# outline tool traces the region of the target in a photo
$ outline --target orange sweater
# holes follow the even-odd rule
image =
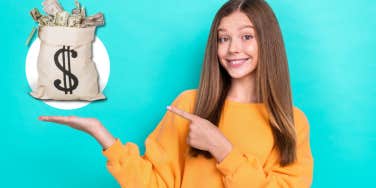
[[[118,140],[102,153],[108,158],[107,168],[122,187],[131,188],[155,187],[162,188],[252,188],[257,187],[278,188],[303,188],[310,187],[312,180],[313,162],[309,142],[309,127],[308,122],[303,112],[294,107],[294,116],[297,135],[297,161],[293,164],[283,167],[279,166],[278,153],[273,147],[274,143],[270,126],[268,125],[265,107],[259,103],[242,103],[226,100],[223,113],[219,124],[219,128],[233,146],[233,150],[228,154],[222,162],[217,163],[215,159],[207,159],[201,156],[194,158],[188,155],[188,145],[186,144],[189,122],[182,118],[168,111],[156,128],[148,137],[145,142],[145,156],[140,156],[138,148],[135,144],[131,143],[124,145]],[[175,100],[172,105],[188,112],[193,112],[193,108],[196,90],[187,90],[179,95]]]

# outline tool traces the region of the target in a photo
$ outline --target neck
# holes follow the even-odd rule
[[[256,93],[256,89],[255,84],[256,86],[255,77],[255,73],[254,73],[242,78],[234,78],[231,80],[231,84],[230,89],[227,96],[228,99],[233,100],[239,102],[248,103],[253,102],[257,102]]]

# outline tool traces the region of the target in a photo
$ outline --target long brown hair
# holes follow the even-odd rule
[[[257,102],[263,102],[269,115],[269,121],[274,139],[274,145],[279,153],[281,166],[285,166],[292,163],[296,160],[296,136],[293,119],[293,112],[289,73],[286,53],[282,36],[278,22],[272,10],[264,0],[230,0],[222,6],[216,15],[212,24],[207,44],[199,86],[197,92],[194,113],[199,116],[208,120],[214,124],[218,125],[224,103],[231,85],[231,78],[224,68],[220,64],[217,54],[218,37],[217,32],[221,19],[236,11],[240,11],[246,14],[254,25],[256,30],[256,38],[259,49],[258,64],[256,70],[256,84]],[[207,158],[213,158],[209,152],[190,147],[190,156],[204,155]]]

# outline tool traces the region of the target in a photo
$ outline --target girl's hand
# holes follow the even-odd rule
[[[103,125],[97,119],[93,118],[84,118],[73,116],[41,116],[40,115],[39,120],[57,123],[70,126],[71,127],[78,130],[83,131],[89,134],[92,134],[94,130]]]
[[[187,144],[191,145],[191,146],[201,150],[205,150],[208,151],[216,158],[217,162],[221,162],[230,152],[232,149],[232,145],[227,139],[220,131],[218,128],[209,121],[198,116],[184,111],[172,106],[168,106],[167,109],[172,112],[190,121],[189,131],[187,139]]]
[[[106,149],[112,145],[115,141],[116,140],[106,128],[102,125],[100,121],[94,118],[84,118],[73,116],[40,116],[38,120],[52,122],[61,124],[66,125],[73,128],[78,130],[83,131],[91,135],[101,144],[103,149]]]

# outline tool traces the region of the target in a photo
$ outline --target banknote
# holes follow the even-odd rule
[[[56,13],[55,20],[55,25],[58,26],[67,26],[68,24],[69,13],[65,11],[61,11],[61,12]]]
[[[49,15],[54,15],[58,13],[59,12],[63,11],[63,9],[59,2],[60,1],[54,0],[46,0],[42,2],[43,10]]]
[[[38,19],[42,17],[42,16],[37,8],[33,8],[35,9],[32,9],[30,13],[31,15],[34,20],[34,21],[38,22]]]
[[[81,14],[72,14],[74,15],[70,15],[68,18],[68,25],[66,26],[71,27],[81,27],[81,23],[83,18],[82,18]]]
[[[103,13],[99,12],[92,16],[89,16],[84,19],[82,23],[82,27],[97,26],[105,25],[104,24],[104,17]]]
[[[42,15],[36,7],[30,11],[30,15],[32,16],[33,20],[39,24],[39,26],[57,26],[76,27],[81,28],[85,27],[100,26],[104,25],[104,15],[100,12],[95,14],[91,16],[87,16],[85,8],[76,0],[75,1],[75,8],[72,9],[71,14],[64,10],[60,4],[58,0],[44,0],[42,3],[43,9],[48,15]]]

